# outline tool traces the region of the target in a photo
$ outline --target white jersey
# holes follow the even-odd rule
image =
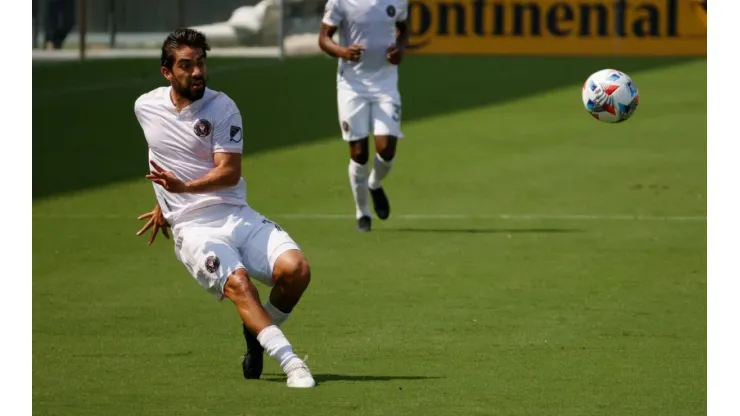
[[[143,130],[149,149],[149,160],[155,162],[165,170],[173,172],[180,180],[186,182],[202,178],[215,167],[213,154],[218,152],[243,153],[243,135],[241,115],[236,105],[226,94],[206,88],[203,97],[182,110],[178,113],[170,97],[171,87],[160,87],[140,96],[135,103],[135,114]],[[206,193],[170,193],[158,184],[153,184],[157,200],[167,221],[174,227],[180,222],[185,221],[189,212],[217,204],[246,205],[246,182],[243,178],[234,186]]]
[[[366,48],[358,62],[339,60],[337,80],[339,88],[348,88],[360,93],[371,93],[392,91],[397,89],[398,81],[398,67],[388,62],[386,57],[388,47],[396,43],[396,23],[407,20],[408,0],[328,0],[322,23],[338,28],[339,44],[344,47],[354,44],[361,44]]]

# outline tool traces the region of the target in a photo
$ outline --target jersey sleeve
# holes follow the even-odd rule
[[[328,0],[325,6],[324,17],[323,15],[322,23],[331,26],[335,27],[339,27],[341,22],[344,18],[344,16],[339,0]]]
[[[212,139],[213,141],[213,153],[242,153],[243,149],[243,132],[242,119],[239,112],[235,112],[230,115],[222,119],[215,125]]]
[[[400,9],[397,14],[396,19],[397,22],[402,22],[407,20],[408,16],[408,1],[406,0],[401,0],[399,4],[399,9]]]

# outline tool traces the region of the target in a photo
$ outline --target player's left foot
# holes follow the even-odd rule
[[[315,387],[316,384],[308,367],[305,362],[296,358],[296,362],[288,365],[286,369],[287,379],[287,386],[293,388],[310,388]]]
[[[244,325],[243,328],[244,335],[247,345],[247,352],[243,358],[242,364],[244,379],[260,379],[263,369],[263,356],[264,350],[263,348],[255,336],[250,333]]]
[[[367,216],[363,216],[357,220],[357,224],[356,229],[361,232],[369,232],[371,229],[371,217]]]
[[[370,194],[372,198],[375,211],[379,219],[384,220],[388,218],[390,214],[390,208],[389,201],[382,187],[381,187],[374,190],[370,188]]]

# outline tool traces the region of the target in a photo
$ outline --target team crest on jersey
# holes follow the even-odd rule
[[[350,128],[348,123],[345,121],[343,121],[342,124],[342,130],[345,132],[349,132]]]
[[[394,6],[393,5],[389,5],[386,10],[388,16],[390,17],[394,17],[396,14],[396,10]]]
[[[205,261],[205,266],[206,270],[210,273],[215,273],[218,269],[220,265],[220,261],[218,257],[214,256],[209,256]]]
[[[208,136],[212,132],[212,127],[211,123],[207,120],[203,119],[196,120],[194,127],[194,133],[199,137],[203,138]]]

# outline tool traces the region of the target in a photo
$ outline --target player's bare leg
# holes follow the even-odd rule
[[[309,264],[301,251],[297,250],[288,250],[279,256],[273,267],[273,280],[275,284],[271,292],[269,301],[264,304],[264,309],[270,317],[273,325],[280,326],[287,320],[309,284],[311,275]],[[263,369],[263,348],[254,335],[244,326],[244,333],[247,344],[247,352],[242,363],[244,376],[248,379],[259,379]]]
[[[369,173],[369,167],[368,163],[369,157],[368,138],[364,138],[359,140],[349,142],[350,157],[349,172],[350,182],[355,201],[356,207],[357,230],[363,232],[370,231],[371,227],[371,218],[369,208],[369,191],[368,187]]]
[[[396,152],[397,142],[397,137],[391,136],[375,136],[376,154],[373,164],[373,168],[369,178],[369,191],[373,201],[374,208],[378,218],[385,220],[390,216],[390,207],[388,199],[381,182],[389,173],[392,167]]]
[[[256,338],[267,353],[278,362],[288,377],[287,383],[289,387],[295,387],[304,388],[313,387],[315,383],[305,363],[294,353],[291,345],[280,329],[272,323],[270,316],[260,304],[258,291],[247,275],[246,270],[238,269],[228,279],[224,287],[224,295],[233,302],[241,318],[246,329],[253,334],[256,334]]]

